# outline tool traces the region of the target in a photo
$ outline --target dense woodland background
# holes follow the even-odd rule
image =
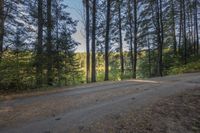
[[[63,86],[107,80],[116,80],[154,77],[180,73],[200,71],[200,50],[199,45],[200,13],[200,0],[83,0],[84,11],[84,15],[82,19],[85,26],[86,49],[86,53],[77,53],[76,49],[79,44],[79,40],[74,40],[72,36],[76,32],[77,20],[73,20],[69,13],[66,10],[68,7],[63,0],[0,0],[0,91],[11,91],[32,89],[53,86]]]

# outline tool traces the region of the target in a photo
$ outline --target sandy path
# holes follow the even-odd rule
[[[183,92],[184,90],[200,87],[200,73],[195,73],[191,74],[187,74],[175,76],[171,76],[162,78],[153,78],[149,80],[130,80],[118,82],[109,82],[86,85],[81,86],[72,88],[65,91],[54,93],[38,96],[27,97],[4,101],[0,102],[0,133],[24,133],[28,132],[39,133],[51,132],[56,133],[61,133],[78,131],[82,126],[89,125],[94,121],[99,119],[104,118],[109,115],[124,113],[129,110],[130,107],[133,107],[137,109],[154,103],[161,98]]]

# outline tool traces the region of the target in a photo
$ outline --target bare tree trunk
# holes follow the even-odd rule
[[[160,70],[160,76],[163,76],[163,52],[164,38],[164,30],[163,19],[162,4],[162,0],[160,0],[160,18],[161,32],[161,40],[160,51],[159,49],[160,53],[160,57],[158,58],[160,58],[159,62]]]
[[[173,36],[173,43],[174,55],[177,55],[177,47],[176,34],[176,28],[175,15],[174,2],[174,0],[171,0],[171,7],[172,15],[172,19],[173,23],[172,21]]]
[[[149,71],[149,76],[150,78],[152,74],[151,73],[151,49],[149,40],[149,36],[147,39],[148,51],[148,57]]]
[[[57,67],[56,65],[57,69],[58,83],[57,82],[58,86],[61,86],[61,77],[62,79],[61,74],[61,67],[60,63],[62,62],[60,58],[60,53],[59,38],[59,16],[60,18],[59,8],[60,2],[58,1],[56,1],[56,21],[55,19],[56,23],[56,52],[57,56],[56,54],[57,58],[57,61],[56,59]]]
[[[96,42],[95,44],[96,38],[96,0],[93,0],[93,5],[92,20],[93,18],[92,23],[92,73],[91,78],[92,76],[92,82],[96,82]]]
[[[133,78],[136,78],[136,74],[137,60],[137,35],[138,29],[137,25],[138,27],[137,20],[137,0],[134,0],[134,21],[135,19],[134,28],[134,73]]]
[[[1,63],[3,52],[3,45],[4,31],[4,18],[5,20],[4,11],[4,0],[0,0],[0,63]]]
[[[129,0],[128,3],[128,15],[129,19],[130,31],[130,59],[132,71],[132,78],[134,78],[134,62],[133,47],[133,39],[132,28],[133,30],[132,22],[132,18],[133,20],[131,13],[132,9],[131,11],[131,0]]]
[[[182,5],[182,1],[180,1],[180,21],[179,25],[180,23],[179,32],[179,50],[178,51],[180,56],[182,54],[181,49],[182,33],[183,26],[182,21],[183,23],[183,14]]]
[[[105,81],[109,80],[109,40],[110,26],[110,8],[111,0],[107,0],[107,14],[106,27],[106,31],[105,46],[105,80],[104,78]]]
[[[124,59],[123,55],[124,57],[123,53],[123,49],[122,34],[122,24],[121,20],[122,22],[121,18],[122,20],[121,15],[121,0],[118,0],[118,4],[117,2],[118,6],[118,13],[119,25],[118,23],[119,31],[119,38],[120,52],[120,57],[121,71],[121,78],[123,78],[124,72]]]
[[[196,47],[195,49],[196,45],[193,44],[195,44],[194,41],[194,37],[195,39],[193,32],[194,34],[193,23],[193,16],[192,9],[190,9],[190,18],[191,32],[191,39],[192,47],[192,51],[191,51],[194,55],[195,53]]]
[[[47,81],[48,85],[52,85],[53,80],[52,73],[52,34],[51,36],[52,30],[52,22],[51,9],[51,5],[52,7],[51,2],[52,2],[51,0],[47,0],[47,56],[48,60],[47,67]]]
[[[198,5],[197,0],[195,0],[195,5],[194,3],[195,7],[195,14],[194,19],[195,17],[195,22],[196,36],[196,45],[197,51],[196,49],[197,56],[199,53],[199,38],[198,25],[198,7],[197,3]]]
[[[184,47],[184,56],[183,54],[184,58],[183,56],[184,60],[184,64],[187,64],[187,43],[186,30],[186,17],[185,4],[185,0],[182,0],[183,6],[183,33]]]
[[[156,3],[156,11],[157,27],[157,31],[156,29],[157,34],[158,50],[158,66],[157,75],[162,76],[162,64],[163,66],[162,61],[162,49],[163,43],[162,45],[163,41],[163,37],[162,32],[163,32],[161,28],[162,28],[162,24],[161,23],[162,21],[161,16],[162,18],[161,11],[162,13],[161,9],[162,10],[161,6],[162,8],[161,3],[162,5],[161,0],[159,3],[159,0],[157,0]]]
[[[42,59],[41,61],[42,57],[42,50],[43,34],[43,0],[38,0],[38,36],[37,40],[38,38],[38,42],[36,46],[36,83],[39,88],[42,84]]]
[[[86,57],[87,55],[86,60],[86,82],[89,83],[90,81],[89,76],[90,78],[89,74],[90,76],[90,32],[89,34],[90,30],[90,20],[89,5],[89,0],[86,0]]]
[[[187,34],[188,38],[188,49],[189,53],[188,51],[188,56],[189,58],[192,53],[192,35],[191,28],[192,30],[190,23],[190,17],[191,19],[190,15],[191,17],[190,11],[191,10],[187,11],[187,19],[188,23],[187,21],[188,31],[188,36]],[[189,4],[190,4],[190,3],[189,2]]]

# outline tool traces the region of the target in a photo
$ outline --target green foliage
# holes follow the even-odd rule
[[[155,51],[151,51],[149,56],[149,52],[147,51],[143,51],[139,53],[139,55],[137,67],[137,78],[146,79],[144,78],[149,78],[155,76],[156,71],[155,69],[157,64],[156,63],[156,53]]]
[[[200,59],[193,61],[185,65],[174,66],[170,68],[171,69],[167,71],[167,74],[172,75],[186,73],[196,72],[200,72]]]
[[[4,53],[3,58],[0,64],[0,91],[20,91],[25,90],[36,89],[37,88],[35,75],[36,75],[34,60],[35,55],[31,52],[18,52],[18,53],[11,51],[9,51]],[[57,67],[58,66],[54,65],[53,73],[54,81],[54,86],[62,86],[79,84],[84,82],[84,74],[79,63],[80,59],[75,54],[69,58],[63,56],[63,61],[58,64],[60,67],[59,71],[60,75],[58,73]],[[46,79],[46,69],[44,69],[43,72],[42,81],[43,79],[43,85],[40,87],[48,87],[45,85]],[[60,77],[60,82],[59,80]]]
[[[18,90],[31,89],[35,87],[34,82],[34,71],[32,67],[32,63],[31,59],[32,55],[30,52],[22,52],[18,53],[10,52],[6,52],[3,57],[2,61],[0,64],[0,73],[1,77],[0,82],[0,90],[10,90],[12,89],[14,91]]]
[[[34,59],[34,53],[30,52],[14,52],[9,51],[5,52],[1,63],[0,64],[0,91],[13,91],[28,90],[37,88],[36,83]],[[80,84],[85,82],[85,73],[86,75],[85,69],[86,65],[85,60],[86,53],[78,53],[70,54],[70,58],[63,53],[60,53],[58,58],[55,55],[55,61],[61,58],[61,62],[57,64],[55,62],[53,68],[54,86],[62,86],[75,85]],[[177,57],[171,56],[172,55],[170,50],[165,50],[163,58],[164,62],[164,71],[165,75],[178,74],[190,72],[200,72],[200,62],[199,57],[192,57],[187,60],[191,61],[186,65],[182,65],[181,59],[178,55]],[[132,73],[130,59],[128,52],[124,54],[125,62],[125,72],[122,78],[121,76],[119,54],[120,53],[110,53],[109,79],[114,81],[125,79],[129,79],[132,77]],[[137,74],[137,78],[147,78],[155,76],[156,60],[156,52],[151,50],[150,61],[149,65],[149,56],[147,51],[140,52],[138,57]],[[97,81],[104,81],[104,56],[98,52],[97,57]],[[46,68],[43,71],[43,82],[45,83],[46,79]],[[45,87],[45,84],[42,86]]]

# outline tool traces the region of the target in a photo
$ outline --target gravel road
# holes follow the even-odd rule
[[[96,121],[100,119],[104,119],[108,116],[117,114],[126,113],[131,108],[139,109],[152,104],[161,99],[165,97],[180,93],[190,89],[200,88],[200,73],[189,73],[191,74],[186,74],[174,76],[169,76],[161,78],[154,78],[147,80],[130,80],[115,82],[105,82],[93,84],[84,85],[76,87],[65,89],[61,91],[55,92],[34,96],[27,96],[6,100],[0,102],[0,133],[55,133],[78,132],[85,126],[87,126]]]

